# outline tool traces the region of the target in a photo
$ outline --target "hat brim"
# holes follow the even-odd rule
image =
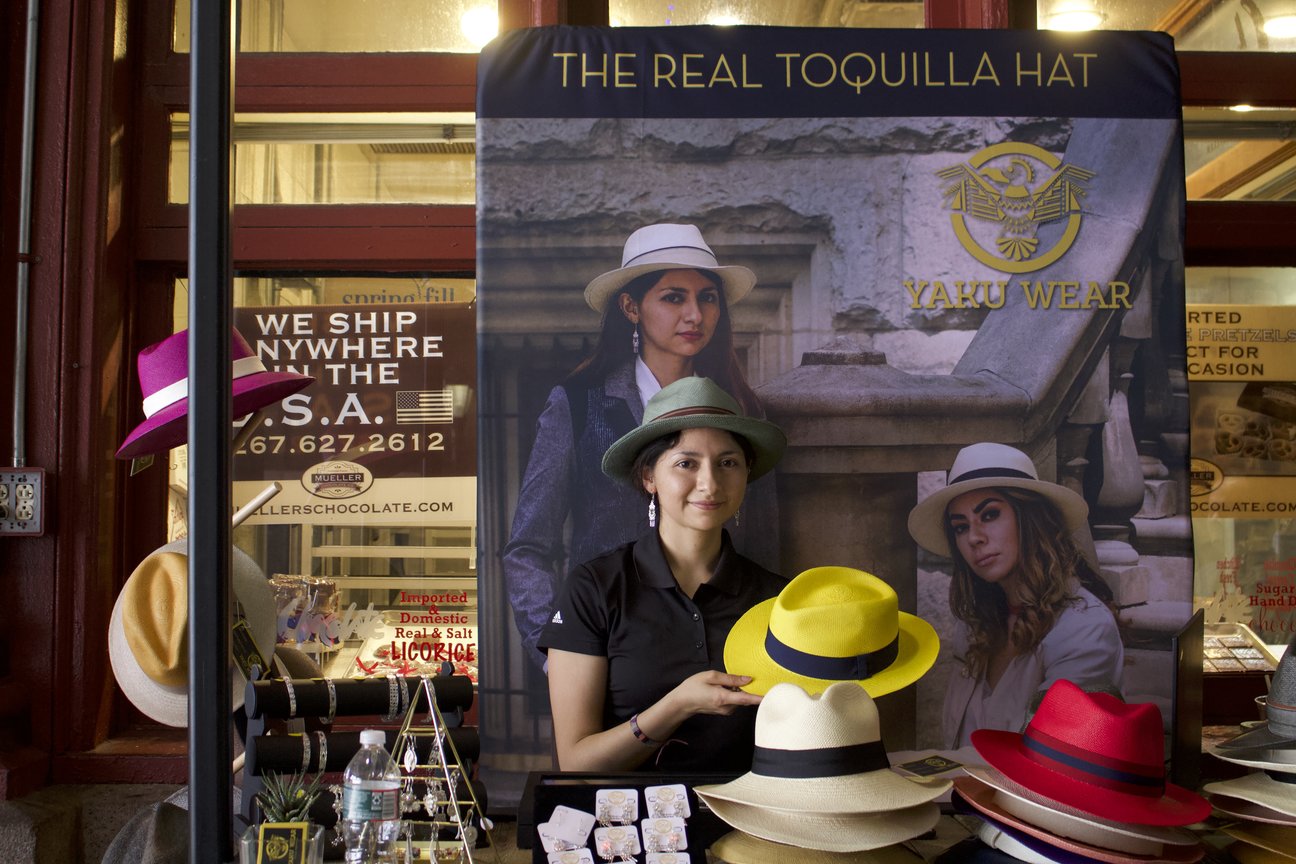
[[[1296,819],[1296,774],[1292,778],[1294,782],[1285,782],[1277,780],[1262,772],[1251,772],[1241,777],[1207,784],[1203,788],[1204,793],[1213,796],[1224,796],[1241,800],[1265,807],[1285,816]]]
[[[186,442],[188,401],[185,397],[159,411],[135,427],[127,436],[116,453],[117,459],[131,459],[165,452]],[[236,419],[272,404],[309,386],[316,379],[294,373],[265,371],[254,373],[235,380],[232,384],[233,402],[232,414]]]
[[[1073,532],[1088,528],[1088,506],[1083,497],[1066,487],[1052,482],[1027,478],[995,477],[960,481],[936,491],[920,502],[911,510],[908,519],[908,530],[915,541],[926,550],[945,557],[954,557],[946,535],[946,508],[952,500],[967,492],[990,487],[1025,489],[1039,494],[1060,508],[1066,527]]]
[[[1216,813],[1231,818],[1279,825],[1296,827],[1296,816],[1241,798],[1234,797],[1224,794],[1206,793]]]
[[[762,696],[777,683],[786,682],[796,684],[812,695],[821,692],[837,681],[809,677],[787,670],[771,658],[764,648],[770,617],[778,598],[770,598],[751,608],[734,625],[726,639],[724,650],[725,669],[731,674],[751,676],[753,680],[741,689]],[[889,666],[868,678],[856,681],[869,695],[875,698],[895,691],[915,682],[933,666],[939,652],[939,639],[933,627],[922,619],[901,611],[899,612],[897,657]]]
[[[710,854],[729,864],[788,864],[793,861],[799,864],[919,864],[923,859],[899,844],[854,852],[833,852],[808,849],[768,840],[740,831],[733,831],[718,839],[709,849]]]
[[[1218,758],[1241,766],[1285,773],[1296,773],[1296,749],[1255,747],[1248,748],[1225,749],[1217,745],[1209,751]]]
[[[693,250],[682,248],[676,260],[645,263],[619,268],[603,273],[589,282],[583,294],[587,303],[595,312],[604,313],[611,299],[632,280],[647,273],[677,270],[698,270],[714,274],[720,281],[727,305],[731,306],[746,297],[754,287],[757,280],[754,272],[742,265],[708,266],[699,250],[698,259],[694,260],[687,253]]]
[[[1170,843],[1165,836],[1148,837],[1146,833],[1136,833],[1137,825],[1093,822],[1093,818],[1055,802],[1043,806],[1028,799],[1007,795],[1000,789],[979,779],[978,774],[969,769],[969,776],[955,779],[955,788],[962,800],[978,813],[1053,845],[1063,845],[1071,851],[1108,864],[1126,864],[1133,861],[1160,861],[1190,864],[1201,859],[1205,851],[1196,837],[1185,831],[1175,833]],[[1169,829],[1161,828],[1168,835]]]
[[[653,420],[640,426],[620,438],[607,449],[602,460],[602,470],[605,475],[623,481],[629,480],[634,462],[640,451],[654,440],[683,430],[697,428],[712,428],[721,429],[743,437],[750,443],[755,455],[748,477],[749,483],[772,470],[781,458],[787,442],[784,432],[775,424],[760,419],[731,414],[700,414]]]
[[[1082,812],[1113,821],[1149,825],[1189,825],[1205,819],[1210,813],[1210,803],[1193,792],[1166,781],[1163,795],[1156,798],[1108,789],[1054,772],[1034,761],[1024,752],[1021,733],[1000,730],[980,729],[973,733],[972,742],[978,753],[994,768],[1009,779],[1048,799],[1068,805]]]
[[[1256,823],[1233,823],[1221,827],[1222,831],[1235,839],[1283,857],[1286,861],[1296,861],[1296,828]]]
[[[982,821],[976,833],[978,838],[988,846],[1027,864],[1092,864],[1093,859],[1071,850],[1070,844],[1058,845],[1029,834],[1016,830],[1010,825],[967,809],[962,800],[954,796],[955,811],[977,816]],[[1135,859],[1126,859],[1121,864],[1131,864]]]
[[[1275,732],[1272,723],[1266,723],[1221,743],[1217,745],[1219,751],[1238,751],[1267,749],[1296,751],[1296,735],[1283,732]]]
[[[759,807],[712,798],[702,798],[717,817],[732,827],[760,838],[797,847],[832,852],[855,852],[869,850],[904,842],[932,830],[939,818],[941,808],[935,803],[922,804],[906,809],[874,814],[824,813],[815,814]]]
[[[1239,864],[1291,864],[1296,858],[1246,843],[1240,841],[1229,845],[1224,851]]]
[[[946,793],[951,786],[951,781],[925,778],[911,779],[898,775],[888,768],[855,774],[831,777],[789,778],[772,777],[749,772],[728,783],[696,787],[695,792],[713,799],[796,812],[845,812],[865,814],[911,807],[930,802]]]
[[[119,592],[110,620],[108,642],[110,663],[115,677],[122,691],[136,708],[155,721],[172,727],[188,727],[188,686],[171,686],[159,684],[146,674],[136,659],[126,638],[123,620],[122,592]],[[231,562],[231,592],[241,604],[254,642],[268,662],[275,650],[276,614],[272,590],[260,569],[250,557],[241,550],[234,547]],[[236,710],[244,705],[245,680],[241,670],[231,663],[231,709]],[[187,539],[181,539],[160,547],[153,554],[168,552],[187,553]]]

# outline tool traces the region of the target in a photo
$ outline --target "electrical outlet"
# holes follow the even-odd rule
[[[45,470],[37,468],[0,468],[0,535],[40,536],[45,530],[44,508]]]

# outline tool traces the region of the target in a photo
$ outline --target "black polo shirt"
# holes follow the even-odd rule
[[[715,573],[690,599],[678,586],[667,563],[655,532],[576,567],[559,592],[552,618],[542,631],[538,646],[608,658],[608,687],[604,707],[604,728],[612,728],[655,703],[690,675],[711,669],[724,671],[723,652],[725,639],[737,619],[752,606],[778,594],[787,581],[735,552],[726,533]],[[755,707],[739,707],[731,716],[695,715],[674,731],[659,758],[642,764],[642,770],[723,771],[747,772],[751,768],[755,715]]]

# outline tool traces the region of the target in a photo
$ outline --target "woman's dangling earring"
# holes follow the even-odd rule
[[[632,333],[632,348],[633,354],[638,355],[640,352],[640,336],[637,322],[635,322]]]
[[[648,510],[648,521],[649,527],[656,527],[657,523],[657,509],[655,492],[650,498]]]
[[[740,509],[735,511],[733,519],[735,528],[740,525]]]

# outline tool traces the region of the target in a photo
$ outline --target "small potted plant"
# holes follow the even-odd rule
[[[241,839],[241,864],[322,864],[324,847],[324,827],[311,823],[309,817],[310,808],[320,794],[320,775],[308,780],[306,774],[267,774],[263,778],[264,789],[254,796],[262,814],[262,821],[257,825],[249,827]]]

